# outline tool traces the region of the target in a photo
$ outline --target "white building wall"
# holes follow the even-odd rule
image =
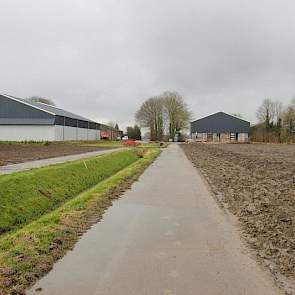
[[[88,140],[97,140],[97,130],[93,129],[88,129]]]
[[[92,140],[100,140],[100,130],[96,130],[56,125],[0,125],[0,141],[59,141]]]
[[[55,140],[58,141],[63,141],[64,139],[64,126],[56,125],[55,126]]]
[[[77,140],[88,140],[88,129],[84,128],[77,128]]]
[[[199,141],[207,141],[207,133],[196,133],[196,140]]]
[[[55,128],[55,140],[57,141],[61,141],[82,140],[100,140],[100,130],[89,129],[72,127],[68,126],[62,126],[56,125]]]
[[[238,142],[248,142],[249,138],[248,137],[248,133],[239,133],[238,136]]]
[[[53,125],[0,125],[0,141],[54,141],[55,139],[55,129]]]
[[[77,128],[75,127],[65,126],[63,127],[64,132],[63,139],[65,141],[77,140]]]

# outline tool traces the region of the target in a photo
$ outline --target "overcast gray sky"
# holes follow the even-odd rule
[[[117,121],[121,127],[134,123],[134,112],[145,99],[166,90],[175,90],[184,95],[196,118],[221,110],[227,112],[238,112],[251,121],[255,121],[255,110],[266,96],[288,103],[295,94],[295,0],[116,0],[0,0],[0,92],[22,97],[37,95],[52,98],[59,106],[80,114],[106,123],[111,120]]]

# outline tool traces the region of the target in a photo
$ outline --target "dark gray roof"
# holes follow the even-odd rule
[[[249,133],[250,122],[244,120],[227,114],[223,112],[219,112],[203,118],[195,121],[191,122],[191,133],[197,133],[195,132],[202,133]]]
[[[6,95],[0,95],[0,124],[3,125],[50,125],[54,124],[55,116],[54,114],[41,110],[40,108],[34,107],[26,103]]]
[[[30,102],[26,100],[12,96],[8,95],[3,95],[5,96],[13,99],[18,100],[18,101],[39,109],[40,110],[44,111],[53,115],[72,118],[78,120],[86,121],[90,122],[94,122],[94,121],[81,116],[67,111],[63,109],[43,103],[37,102]]]
[[[98,123],[76,114],[72,113],[60,108],[42,103],[36,102],[30,102],[24,99],[4,94],[0,94],[0,125],[54,125],[59,117],[65,117],[70,118],[75,120],[84,121],[97,124],[99,129],[112,130],[116,130],[116,129],[106,125]]]

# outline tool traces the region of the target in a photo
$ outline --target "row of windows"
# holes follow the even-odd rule
[[[89,129],[95,129],[93,130],[100,129],[100,124],[97,123],[80,120],[75,119],[67,117],[57,116],[55,116],[55,125],[67,126],[74,127]]]

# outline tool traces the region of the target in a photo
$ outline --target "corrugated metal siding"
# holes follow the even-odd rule
[[[38,125],[54,125],[54,115],[50,114],[29,106],[22,103],[8,98],[4,96],[0,95],[0,125],[15,125],[19,124]]]
[[[40,103],[32,103],[20,98],[4,94],[0,95],[0,125],[56,125],[58,130],[57,134],[61,130],[61,126],[71,127],[78,128],[89,130],[96,130],[91,137],[94,137],[100,139],[100,130],[117,131],[113,128],[87,119],[83,117],[52,106]]]
[[[30,104],[46,111],[53,113],[58,116],[67,117],[83,121],[91,122],[95,122],[91,120],[81,116],[67,111],[54,106],[48,105],[42,103],[34,102],[35,103],[30,102]]]
[[[222,112],[217,113],[204,118],[191,122],[191,133],[249,133],[250,123],[246,121],[232,116]]]

